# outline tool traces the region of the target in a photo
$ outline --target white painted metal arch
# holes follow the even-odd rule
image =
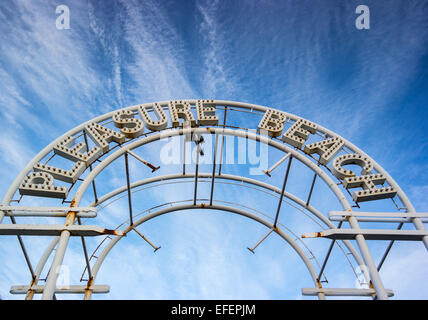
[[[358,233],[359,228],[358,219],[352,215],[352,208],[345,193],[345,189],[341,189],[329,174],[329,170],[327,166],[317,164],[312,157],[308,157],[301,149],[292,147],[277,138],[271,138],[257,134],[241,128],[229,127],[224,123],[223,127],[217,126],[204,126],[193,128],[180,128],[164,130],[158,133],[152,132],[140,138],[127,140],[121,147],[110,153],[91,169],[77,189],[71,203],[71,207],[79,207],[80,203],[88,188],[95,179],[107,166],[123,156],[127,157],[135,149],[162,138],[190,134],[223,136],[228,135],[249,139],[266,144],[289,155],[294,159],[298,160],[315,173],[315,177],[320,177],[337,199],[343,211],[351,213],[346,219],[352,228],[357,231],[354,237],[360,250],[362,258],[349,241],[345,240],[345,244],[356,260],[358,264],[367,266],[370,272],[370,276],[377,298],[386,299],[388,294],[383,285],[366,243],[364,236]],[[280,204],[283,196],[302,206],[329,228],[332,229],[336,226],[330,222],[325,215],[295,196],[263,182],[245,177],[241,177],[224,174],[217,177],[210,174],[200,174],[196,171],[195,175],[188,176],[179,174],[167,176],[150,178],[116,190],[101,197],[95,206],[121,192],[128,191],[136,186],[162,179],[170,179],[192,177],[211,177],[214,185],[214,178],[227,179],[246,182],[275,192],[281,195]],[[87,125],[93,123],[102,123],[112,118],[119,111],[117,110],[88,121],[69,131],[51,143],[32,159],[20,173],[9,188],[3,199],[0,211],[0,226],[5,214],[9,216],[11,202],[24,178],[31,172],[36,164],[46,158],[57,144],[67,137],[75,136],[82,132]],[[424,231],[423,222],[416,213],[413,206],[399,186],[383,168],[361,150],[345,139],[317,124],[316,133],[324,137],[339,138],[344,141],[344,146],[349,152],[353,152],[370,159],[376,172],[386,177],[388,184],[397,191],[397,196],[401,203],[401,207],[411,215],[409,219],[420,233]],[[210,205],[205,208],[234,212],[253,219],[272,229],[288,242],[299,255],[307,267],[314,281],[317,288],[322,288],[313,266],[300,247],[290,241],[286,234],[277,228],[276,223],[272,224],[253,214],[240,209],[218,205]],[[33,274],[33,279],[27,298],[31,298],[33,293],[31,287],[36,285],[41,272],[49,256],[58,242],[56,253],[51,268],[61,264],[71,232],[65,227],[60,237],[55,238],[46,250]],[[219,107],[224,107],[226,119],[226,110],[237,112],[264,113],[268,112],[271,108],[238,102],[218,100],[210,100],[210,104]],[[54,295],[57,276],[56,272],[50,272],[43,290],[43,299],[51,299]],[[70,209],[66,219],[66,226],[73,225],[78,214]],[[104,258],[97,263],[88,285],[88,289],[92,287],[95,276]],[[295,123],[302,118],[282,111],[290,121]],[[149,219],[174,210],[163,209],[151,214]],[[192,209],[200,208],[195,204],[191,206],[176,206],[175,210]],[[141,105],[136,105],[121,109],[135,113]],[[164,109],[168,106],[169,100],[156,103]],[[187,104],[196,105],[199,100],[184,100]],[[424,245],[428,248],[428,236],[423,236]],[[142,105],[149,110],[153,108],[153,103]],[[324,298],[324,293],[318,292],[319,298]],[[141,219],[135,223],[141,223],[147,220]],[[27,258],[24,246],[21,241],[22,248]],[[129,232],[130,225],[124,232]],[[120,237],[116,237],[114,241],[118,241]]]

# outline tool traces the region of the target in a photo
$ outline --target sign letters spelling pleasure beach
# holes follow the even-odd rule
[[[366,242],[370,240],[384,240],[390,243],[382,260],[382,264],[393,242],[398,240],[421,241],[428,247],[428,235],[423,225],[427,216],[423,213],[417,213],[404,193],[388,173],[364,152],[340,136],[315,123],[280,110],[244,103],[215,100],[175,100],[132,106],[103,115],[76,127],[57,139],[39,153],[21,172],[10,187],[3,200],[0,213],[0,235],[22,235],[45,236],[55,236],[35,271],[27,258],[33,281],[28,285],[12,287],[11,292],[26,294],[26,298],[31,299],[35,293],[41,293],[44,299],[52,299],[55,293],[83,293],[85,298],[90,298],[92,293],[108,292],[108,286],[98,286],[93,283],[104,259],[113,246],[130,231],[138,232],[155,250],[159,249],[136,229],[138,225],[161,214],[175,211],[195,209],[209,209],[233,212],[250,218],[265,225],[269,230],[268,235],[274,231],[293,247],[306,266],[314,283],[314,288],[302,289],[303,295],[315,295],[322,299],[330,295],[363,295],[384,299],[393,294],[391,290],[385,289]],[[207,135],[215,138],[212,172],[199,172],[197,161],[194,173],[186,173],[184,163],[183,171],[176,174],[158,175],[152,174],[159,168],[135,153],[137,149],[144,153],[144,146],[152,142],[175,136],[187,136],[201,149],[202,142]],[[286,160],[287,167],[282,186],[277,187],[256,179],[217,172],[223,162],[223,145],[225,135],[243,138],[267,145],[284,153],[270,169],[264,171],[269,177],[274,174],[283,175],[274,169]],[[287,198],[311,214],[324,225],[325,229],[314,234],[304,234],[303,237],[320,237],[333,239],[328,253],[316,268],[301,247],[279,228],[278,219],[283,198]],[[194,200],[188,204],[179,203],[153,212],[135,221],[132,210],[131,189],[151,182],[184,179],[194,181]],[[56,268],[61,264],[70,236],[90,237],[107,235],[111,240],[95,263],[86,257],[86,270],[89,279],[85,285],[61,289],[56,286],[57,276]],[[269,190],[279,195],[278,208],[272,222],[236,206],[220,204],[212,192],[223,180],[233,180]],[[367,271],[364,275],[369,286],[365,288],[322,288],[323,271],[336,240],[343,242],[359,266],[363,266]],[[130,217],[128,226],[120,230],[109,230],[99,226],[82,225],[79,217],[95,217],[98,205],[119,194],[128,192]],[[106,166],[120,158],[125,158],[127,185],[102,196],[96,194],[96,178]],[[307,199],[302,199],[285,191],[292,160],[300,162],[312,171],[314,176]],[[337,211],[323,213],[311,206],[310,201],[316,179],[326,184],[338,201]],[[66,218],[65,224],[56,225],[4,223],[5,217],[49,216]],[[129,180],[128,155],[133,157],[152,169],[146,173],[148,178],[131,184]],[[362,229],[358,226],[360,221],[411,223],[414,230]],[[360,203],[386,200],[394,203],[397,212],[364,212],[358,210]],[[19,205],[24,197],[55,198],[59,201],[58,207],[26,207]],[[211,193],[209,201],[203,201],[197,197],[197,185],[200,178],[210,179]],[[38,285],[40,272],[55,247],[55,255],[45,285]],[[91,185],[95,196],[93,204],[89,207],[80,207],[81,200]],[[258,122],[257,127],[247,128],[230,124],[235,117],[241,123],[247,118]],[[51,164],[54,158],[70,165],[61,166]],[[349,223],[350,229],[341,228],[343,222]],[[25,245],[21,240],[21,247],[26,256]],[[215,163],[220,152],[220,162]],[[359,252],[353,247],[356,242]]]

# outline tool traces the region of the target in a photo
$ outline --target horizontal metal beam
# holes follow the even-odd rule
[[[359,217],[357,218],[358,222],[371,222],[392,223],[412,223],[414,218],[385,218],[379,217],[381,218],[371,217]],[[340,221],[345,222],[349,219],[346,217],[333,217],[329,219],[332,221]],[[428,223],[428,218],[422,218],[421,221],[423,223]]]
[[[76,217],[88,218],[92,218],[97,216],[97,208],[91,207],[35,207],[13,206],[0,206],[0,211],[4,211],[6,216],[11,216],[24,217],[28,216],[43,217],[66,217],[68,212],[76,212]]]
[[[428,212],[419,213],[411,212],[369,212],[347,211],[330,211],[329,214],[329,219],[332,221],[346,221],[351,216],[355,217],[358,221],[363,222],[400,222],[406,223],[413,222],[413,219],[416,218],[422,219],[422,222],[428,222]]]
[[[391,240],[414,241],[421,241],[423,237],[428,236],[428,231],[424,230],[395,230],[373,229],[330,229],[319,232],[302,234],[302,238],[310,238],[323,237],[332,239],[349,240],[354,239],[358,235],[363,235],[366,240]]]
[[[109,293],[110,289],[110,285],[94,285],[88,288],[87,286],[83,285],[72,285],[68,286],[60,286],[55,288],[55,293],[66,294],[83,294],[86,290],[90,290],[94,293]],[[10,294],[26,294],[30,288],[30,286],[24,285],[20,285],[16,286],[12,286],[10,290]],[[36,285],[31,288],[32,291],[37,294],[43,293],[44,286],[40,285]]]
[[[98,226],[84,225],[72,225],[68,226],[62,225],[47,225],[25,224],[0,224],[0,235],[13,235],[36,236],[59,236],[63,230],[68,230],[72,236],[96,236],[108,234],[123,236],[122,231],[106,229]]]
[[[322,293],[326,296],[371,296],[376,295],[375,289],[368,289],[346,288],[302,288],[302,295],[307,296],[316,296],[320,293]],[[392,290],[386,289],[387,296],[391,298],[394,294]]]

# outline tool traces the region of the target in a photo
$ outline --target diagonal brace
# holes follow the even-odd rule
[[[255,251],[254,251],[268,236],[273,232],[275,228],[271,228],[273,229],[270,229],[268,233],[252,248],[247,247],[248,250],[251,251],[254,255],[255,253]]]
[[[139,156],[137,155],[133,152],[129,150],[125,151],[135,158],[144,164],[152,169],[152,173],[153,172],[159,169],[160,167],[161,166],[157,166],[157,167],[153,165]]]
[[[160,250],[161,246],[157,247],[141,233],[133,226],[132,225],[132,229],[146,241],[154,250],[155,253],[159,248]]]

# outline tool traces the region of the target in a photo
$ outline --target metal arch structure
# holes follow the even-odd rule
[[[379,271],[395,241],[421,241],[428,249],[428,233],[424,227],[428,213],[417,213],[401,188],[383,168],[359,148],[333,132],[315,123],[286,112],[262,106],[238,102],[217,100],[175,100],[137,105],[114,111],[85,122],[56,139],[31,160],[15,179],[3,199],[0,209],[0,235],[17,236],[21,248],[31,274],[31,284],[11,287],[11,293],[26,294],[26,299],[32,299],[35,294],[42,294],[42,299],[53,299],[56,293],[82,293],[87,300],[94,293],[107,293],[109,286],[95,284],[96,275],[107,255],[114,245],[131,231],[138,233],[155,251],[159,249],[136,229],[140,224],[168,212],[198,209],[231,212],[251,219],[265,226],[268,232],[251,251],[272,233],[276,233],[292,247],[305,265],[314,284],[314,288],[303,288],[302,293],[323,299],[327,296],[370,296],[375,299],[386,299],[393,294],[391,290],[385,289]],[[231,136],[252,140],[284,153],[283,157],[265,172],[269,177],[281,163],[288,163],[281,188],[253,178],[222,173],[224,136]],[[129,176],[128,156],[134,157],[153,171],[160,169],[134,152],[138,149],[163,138],[186,136],[198,146],[194,173],[185,173],[186,163],[180,173],[153,176],[131,183]],[[322,277],[333,247],[341,243],[345,246],[356,263],[367,268],[366,277],[370,287],[365,289],[323,287]],[[316,233],[305,234],[301,237],[330,238],[331,242],[322,263],[315,266],[302,239],[293,241],[294,232],[279,222],[282,202],[290,202],[317,222],[322,230]],[[159,204],[139,219],[133,212],[132,193],[142,186],[156,187],[158,183],[177,181],[195,184],[193,199],[167,204]],[[237,203],[228,203],[213,196],[214,187],[233,182],[279,198],[275,217],[264,214],[267,220],[256,210]],[[80,237],[86,262],[83,270],[89,275],[85,285],[57,286],[58,268],[62,263],[70,237]],[[114,230],[100,226],[83,224],[81,220],[94,218],[103,204],[122,194],[128,196],[129,220]],[[125,159],[126,185],[99,197],[96,188],[96,178],[107,166],[119,159]],[[285,191],[293,158],[314,173],[307,200]],[[315,209],[310,202],[317,178],[327,186],[337,200],[337,209],[328,213]],[[22,236],[40,236],[53,237],[34,270],[26,249]],[[199,172],[199,157],[203,136],[215,136],[214,154],[211,172]],[[87,250],[85,237],[104,236],[108,243],[94,264]],[[360,203],[389,199],[396,206],[396,212],[369,212],[360,210]],[[257,128],[238,127],[227,123],[231,113],[240,116],[253,115],[258,123]],[[367,241],[389,241],[385,251],[377,267],[367,245]],[[25,218],[53,217],[66,220],[63,224],[18,224],[14,217]],[[60,203],[57,207],[21,206],[23,198],[59,199]],[[362,229],[359,222],[397,222],[397,229]],[[51,165],[51,160],[56,157],[73,162],[73,168],[68,170]],[[206,183],[212,187],[209,199],[198,198],[198,183]],[[54,250],[55,253],[44,285],[39,285],[40,276]],[[94,195],[93,203],[88,207],[81,207],[81,201],[91,187]],[[219,138],[222,138],[219,164],[216,163]],[[405,223],[413,224],[415,230],[401,230]],[[361,173],[352,171],[348,166],[361,167]],[[56,185],[55,181],[62,181],[66,186]],[[342,223],[348,223],[350,228],[342,228]],[[223,113],[223,124],[218,120]],[[7,216],[11,223],[5,222]]]

